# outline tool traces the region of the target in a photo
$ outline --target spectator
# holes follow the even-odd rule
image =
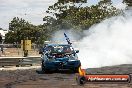
[[[2,36],[0,32],[0,44],[2,44]]]
[[[0,32],[0,44],[1,52],[0,57],[3,52],[3,48],[2,41],[2,36]]]

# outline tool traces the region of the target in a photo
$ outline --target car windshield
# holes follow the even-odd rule
[[[48,46],[48,50],[50,50],[50,52],[55,53],[71,53],[73,50],[71,46],[69,45],[55,45],[51,46]]]

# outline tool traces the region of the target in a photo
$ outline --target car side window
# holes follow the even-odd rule
[[[70,47],[68,46],[64,46],[63,51],[66,53],[70,53],[71,51]]]
[[[50,52],[54,51],[54,47],[52,46],[48,46],[44,48],[44,52],[46,53],[50,53]]]

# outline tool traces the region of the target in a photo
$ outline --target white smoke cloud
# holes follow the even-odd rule
[[[113,6],[117,8],[118,9],[123,9],[123,11],[126,7],[127,6],[126,3],[123,3],[123,0],[112,0],[113,4]]]
[[[69,37],[71,41],[78,41],[76,40],[80,39],[81,35],[80,33],[82,32],[77,32],[73,30],[61,30],[59,31],[58,31],[53,34],[53,38],[50,40],[55,41],[59,41],[63,43],[67,43],[65,38],[63,34],[65,33],[68,34]]]
[[[119,3],[115,5],[114,6],[118,9],[125,9],[127,5],[124,3]]]
[[[79,59],[80,59],[82,63],[82,67],[85,68],[98,67],[114,65],[123,64],[131,64],[132,62],[132,40],[131,42],[132,34],[132,30],[131,26],[132,22],[132,13],[130,13],[126,12],[124,16],[119,16],[108,19],[99,24],[95,26],[91,27],[87,33],[88,35],[81,40],[79,45],[77,46],[80,48]]]
[[[78,47],[80,51],[78,55],[80,60],[81,60],[82,66],[82,68],[93,68],[98,67],[115,65],[124,64],[132,64],[132,26],[131,28],[132,22],[132,10],[127,10],[124,15],[119,16],[110,18],[111,19],[107,19],[100,23],[91,27],[89,30],[85,31],[84,32],[86,36],[81,40],[79,40],[76,46]],[[56,40],[59,38],[63,38],[63,41],[65,41],[64,37],[63,36],[64,30],[61,31],[57,32],[56,32],[53,39]],[[71,40],[76,40],[78,35],[74,32],[69,31],[68,33],[67,31],[68,36],[70,36]]]

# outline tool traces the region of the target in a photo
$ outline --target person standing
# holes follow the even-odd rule
[[[3,51],[2,39],[2,36],[0,32],[0,46],[1,52],[0,57],[2,55]]]

